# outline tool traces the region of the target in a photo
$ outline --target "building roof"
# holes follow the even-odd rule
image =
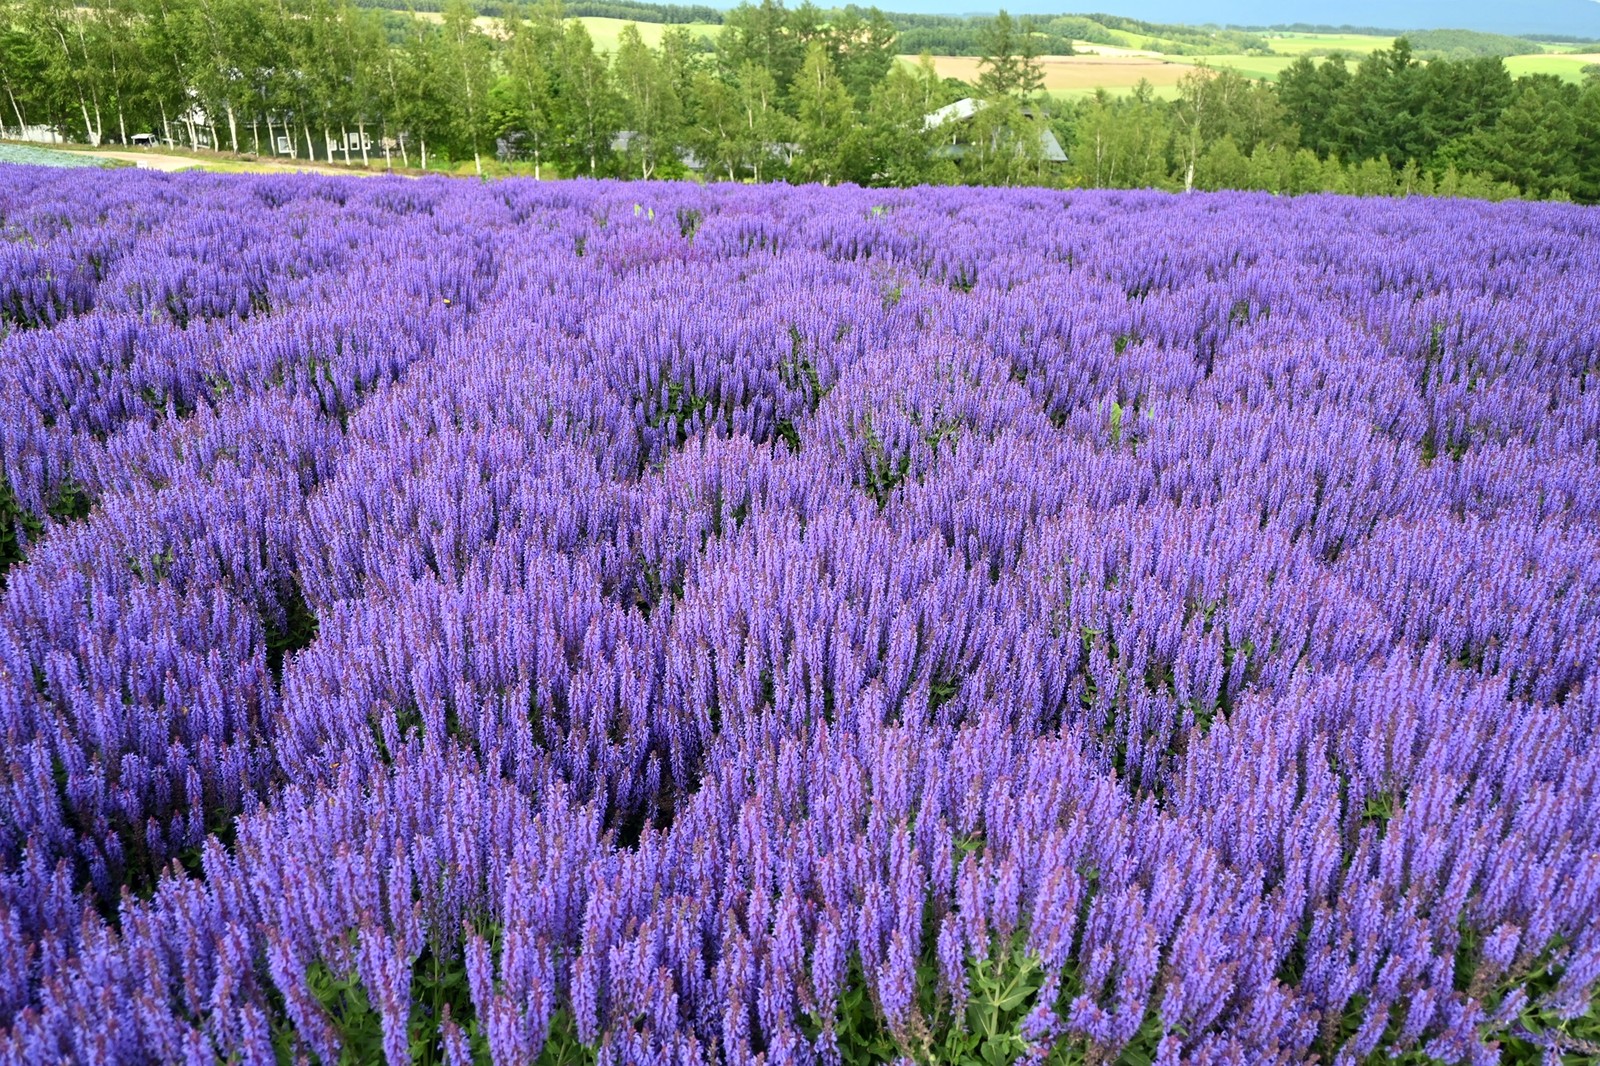
[[[987,105],[987,101],[970,97],[955,101],[924,116],[924,130],[932,130],[952,120],[963,120],[971,118],[980,110]]]
[[[973,117],[980,110],[987,106],[988,101],[978,98],[967,97],[924,115],[924,130],[933,130],[953,121],[964,121]],[[1039,138],[1043,157],[1048,162],[1066,162],[1068,158],[1055,135],[1047,126],[1040,130]],[[1024,114],[1031,117],[1035,113],[1031,108],[1024,106]]]

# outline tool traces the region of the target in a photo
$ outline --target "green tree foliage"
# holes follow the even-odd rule
[[[1202,63],[1179,81],[1179,96],[1171,112],[1177,135],[1176,144],[1185,188],[1195,187],[1196,171],[1201,155],[1213,149],[1237,153],[1242,160],[1260,146],[1293,148],[1299,140],[1276,93],[1265,84],[1253,82],[1231,69],[1212,70]]]
[[[597,176],[619,129],[623,101],[614,84],[606,57],[597,51],[583,22],[569,21],[566,25],[556,54],[556,68],[559,76],[558,115],[562,161],[570,172]]]
[[[1340,180],[1354,191],[1374,186],[1358,177],[1363,164],[1386,159],[1398,167],[1399,192],[1426,187],[1420,176],[1429,176],[1435,188],[1456,196],[1464,186],[1499,197],[1511,185],[1532,196],[1570,195],[1593,201],[1600,189],[1583,175],[1596,169],[1597,146],[1585,123],[1586,108],[1594,107],[1587,90],[1547,75],[1530,75],[1514,80],[1498,56],[1417,61],[1406,38],[1399,38],[1389,49],[1372,52],[1352,73],[1340,56],[1318,65],[1308,58],[1298,60],[1281,75],[1276,94],[1288,121],[1299,129],[1300,142],[1326,160],[1342,159],[1353,164]],[[1418,181],[1404,181],[1407,165],[1414,167]]]
[[[1169,51],[1266,51],[1266,40],[1234,31],[1165,26],[1101,15],[1019,19],[884,14],[875,8],[749,0],[726,14],[690,5],[652,9],[636,0],[585,0],[565,11],[560,0],[413,0],[429,17],[375,8],[399,0],[0,0],[0,128],[53,128],[66,138],[98,144],[152,134],[172,145],[373,165],[440,167],[527,165],[534,175],[683,176],[694,171],[707,180],[792,180],[890,185],[947,182],[1258,189],[1283,195],[1334,189],[1376,195],[1532,195],[1600,201],[1600,69],[1581,87],[1541,75],[1513,79],[1497,54],[1507,42],[1428,35],[1402,39],[1361,59],[1296,59],[1275,84],[1199,64],[1165,102],[1146,84],[1132,94],[1053,103],[1041,93],[1040,55],[1068,50],[1072,38],[1114,42],[1139,32]],[[666,29],[657,42],[629,26],[608,53],[571,14],[576,12],[722,23],[715,43],[679,24]],[[930,61],[904,62],[918,35],[982,60],[974,86],[939,77]],[[935,125],[929,114],[966,96],[981,103]],[[1068,150],[1066,163],[1045,159],[1046,131]]]
[[[809,44],[821,31],[821,13],[807,0],[799,9],[786,9],[780,0],[761,0],[759,6],[745,2],[726,16],[723,29],[716,42],[721,68],[737,83],[748,64],[765,69],[778,93],[786,93],[800,71]]]
[[[956,173],[953,163],[932,153],[936,138],[926,125],[924,116],[952,101],[950,91],[936,73],[930,58],[924,55],[915,69],[896,64],[873,90],[864,119],[864,157],[861,162],[864,173],[856,179],[871,184],[899,186],[955,181]]]
[[[1129,97],[1116,97],[1101,91],[1079,107],[1074,124],[1074,140],[1069,152],[1074,182],[1084,186],[1113,188],[1162,187],[1169,184],[1168,145],[1172,137],[1169,110],[1156,100],[1150,83],[1143,81]]]
[[[694,73],[691,92],[693,120],[687,132],[688,147],[702,164],[707,177],[711,179],[739,180],[744,163],[738,95],[730,81],[709,71],[701,70]]]
[[[1048,180],[1042,148],[1041,137],[1046,127],[1042,114],[1024,106],[1015,96],[995,96],[967,122],[963,140],[966,151],[961,157],[961,175],[967,183],[991,185],[1035,184]]]
[[[1335,55],[1319,64],[1309,57],[1301,56],[1281,73],[1278,84],[1278,97],[1290,121],[1298,128],[1302,142],[1324,156],[1333,151],[1336,140],[1335,110],[1351,95],[1351,75],[1343,55]]]
[[[995,97],[1012,95],[1027,96],[1043,91],[1043,79],[1031,19],[1014,22],[1003,8],[998,15],[986,23],[981,40],[980,72],[978,87],[986,96]]]
[[[1571,192],[1575,198],[1585,202],[1600,202],[1600,71],[1586,81],[1574,111],[1574,122],[1577,151]]]
[[[482,174],[482,153],[490,132],[489,92],[493,60],[491,42],[475,25],[475,11],[466,0],[449,0],[444,13],[443,34],[443,53],[448,84],[453,88],[458,105],[455,110],[455,139],[469,147],[478,173]]]
[[[858,107],[865,105],[873,90],[887,76],[894,65],[897,52],[897,38],[894,26],[883,13],[874,8],[865,13],[853,8],[848,8],[830,19],[823,33],[823,43],[834,68]]]
[[[522,138],[534,164],[536,177],[542,177],[542,168],[555,140],[556,84],[554,65],[549,61],[562,37],[561,10],[547,2],[527,10],[516,7],[509,9],[504,22],[505,40],[502,56],[504,75],[498,87],[499,114],[493,124],[498,135]]]
[[[1542,53],[1545,49],[1533,41],[1522,38],[1476,31],[1453,29],[1410,31],[1407,36],[1420,57],[1431,59],[1445,58],[1458,60],[1482,57],[1500,57]]]
[[[417,22],[408,36],[402,53],[390,68],[389,83],[395,95],[395,105],[391,112],[398,134],[396,141],[404,162],[409,166],[410,142],[414,142],[419,153],[418,161],[425,170],[428,165],[428,146],[430,139],[436,144],[447,142],[451,132],[452,100],[447,87],[446,61],[440,37],[423,23]]]
[[[1423,136],[1424,67],[1414,56],[1406,38],[1401,37],[1387,50],[1374,51],[1358,65],[1347,92],[1334,103],[1333,150],[1343,157],[1365,159],[1386,155],[1399,160],[1418,157],[1426,151]]]
[[[1429,158],[1451,141],[1492,124],[1496,118],[1510,103],[1514,95],[1513,80],[1498,57],[1460,61],[1435,61],[1423,69],[1423,93],[1422,130],[1423,158]]]
[[[777,82],[771,71],[756,62],[747,60],[737,72],[734,83],[737,113],[735,143],[738,147],[741,169],[748,172],[754,181],[762,181],[764,169],[770,178],[779,167],[778,157],[792,133],[792,122],[779,106],[779,90]]]
[[[797,103],[796,140],[799,150],[795,168],[795,175],[805,180],[832,183],[861,175],[862,131],[856,120],[851,95],[836,71],[827,46],[816,41],[809,48],[805,62],[793,88]]]
[[[5,94],[4,121],[8,124],[14,118],[19,129],[37,124],[56,123],[47,89],[50,62],[43,41],[28,29],[18,0],[0,0],[0,88]]]
[[[1578,174],[1579,133],[1577,107],[1583,95],[1580,90],[1547,74],[1520,79],[1514,97],[1492,128],[1471,134],[1466,155],[1474,170],[1480,170],[1497,180],[1512,183],[1541,198],[1557,191],[1570,192]]]
[[[660,55],[645,44],[636,27],[631,23],[622,30],[613,64],[620,96],[620,117],[632,134],[624,150],[635,172],[643,179],[654,177],[664,161],[674,163],[683,138],[682,105],[672,73]]]

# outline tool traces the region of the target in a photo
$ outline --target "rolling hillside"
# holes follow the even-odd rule
[[[1378,27],[1395,30],[1449,27],[1519,35],[1533,34],[1600,39],[1600,3],[1595,0],[1518,0],[1514,4],[1495,0],[1342,0],[1334,4],[1327,0],[1099,0],[1094,4],[1064,4],[1054,0],[1006,0],[1005,6],[1013,13],[1053,14],[1090,7],[1113,14],[1159,22],[1267,27],[1303,23],[1316,25]],[[1001,3],[980,4],[970,0],[923,0],[915,9],[922,14],[991,14]],[[716,6],[734,7],[725,1]]]

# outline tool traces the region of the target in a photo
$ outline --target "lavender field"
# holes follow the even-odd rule
[[[1600,212],[1556,204],[1136,193],[206,177],[0,168],[0,1063],[1052,1063],[1582,1063],[1600,1058]]]

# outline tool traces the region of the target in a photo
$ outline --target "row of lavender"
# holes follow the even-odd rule
[[[0,1062],[178,1062],[1028,1062],[1582,1061],[1600,1048],[1600,213],[1568,206],[961,190],[873,191],[75,175],[8,168],[0,185],[0,507],[8,568],[0,621]]]

